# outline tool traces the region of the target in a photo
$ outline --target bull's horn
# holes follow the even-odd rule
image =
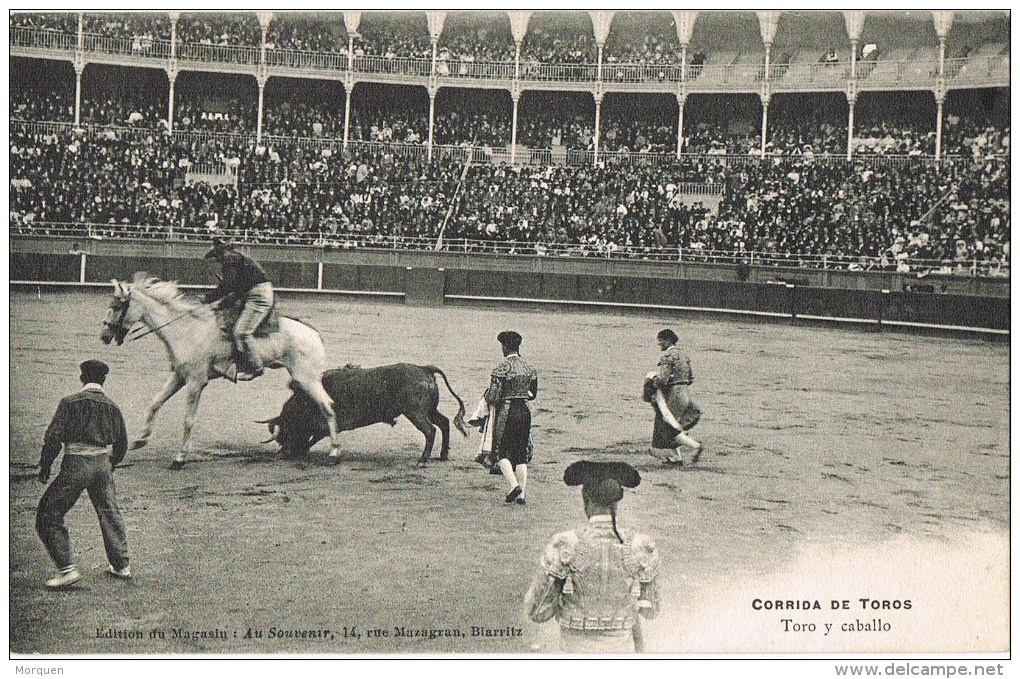
[[[269,424],[269,431],[272,435],[265,439],[262,443],[270,443],[273,441],[280,442],[276,437],[280,434],[276,430],[276,424]]]
[[[259,421],[254,421],[255,423],[264,424],[276,423],[276,421],[280,418],[272,418],[267,420]]]

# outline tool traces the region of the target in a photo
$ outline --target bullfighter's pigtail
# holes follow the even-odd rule
[[[611,516],[613,529],[614,533],[622,545],[625,542],[619,532],[617,527],[616,516],[616,512],[615,507],[611,512]]]

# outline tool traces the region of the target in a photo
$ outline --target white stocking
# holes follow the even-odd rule
[[[512,490],[519,485],[513,466],[509,460],[505,458],[501,458],[498,462],[498,465],[502,473],[509,483],[509,489]]]
[[[522,490],[521,497],[524,497],[526,490],[528,471],[527,464],[518,464],[516,470],[516,475],[519,481],[519,484]]]
[[[648,449],[650,455],[661,461],[666,461],[671,458],[676,459],[680,457],[677,450],[674,448],[653,448]]]
[[[694,449],[697,449],[701,447],[700,443],[691,437],[685,432],[681,432],[676,438],[675,440]]]

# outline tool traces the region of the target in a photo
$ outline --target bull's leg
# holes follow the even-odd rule
[[[150,405],[142,431],[140,435],[132,444],[132,449],[139,449],[147,444],[147,439],[151,434],[154,418],[156,414],[163,404],[179,391],[186,381],[175,372],[168,380],[161,391],[154,399]]]
[[[308,454],[311,448],[316,445],[319,441],[328,436],[328,432],[321,432],[317,431],[316,433],[309,435],[307,440],[304,445],[302,455]]]
[[[175,457],[171,466],[174,470],[182,468],[188,455],[192,452],[191,435],[192,430],[195,420],[199,402],[205,383],[189,383],[187,389],[186,394],[187,398],[183,432],[183,438],[181,448]]]
[[[430,459],[435,440],[435,426],[429,417],[423,414],[417,414],[409,415],[405,413],[406,418],[425,436],[425,445],[423,453],[419,461],[420,464],[425,464]]]
[[[441,436],[441,448],[439,460],[444,461],[449,460],[450,432],[450,420],[436,409],[430,415],[431,422],[439,428]]]

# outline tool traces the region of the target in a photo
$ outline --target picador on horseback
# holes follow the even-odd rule
[[[241,299],[243,308],[233,330],[233,339],[237,354],[237,371],[236,380],[250,380],[264,374],[264,367],[254,344],[254,332],[272,310],[274,303],[273,286],[263,268],[255,261],[234,249],[233,244],[219,238],[213,238],[213,248],[205,255],[205,259],[215,259],[222,267],[220,284],[205,296],[205,303],[213,303],[215,308],[228,308]]]

